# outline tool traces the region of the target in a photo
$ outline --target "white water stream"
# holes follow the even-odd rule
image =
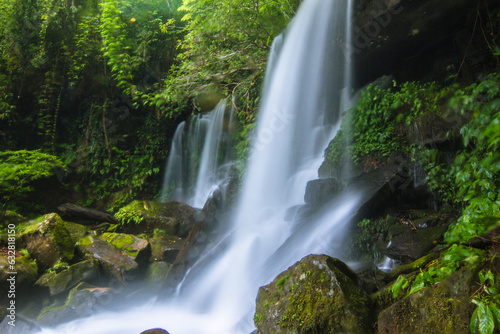
[[[165,328],[172,334],[248,334],[254,330],[253,315],[258,287],[270,282],[274,277],[304,256],[313,253],[323,253],[336,256],[335,240],[342,239],[343,231],[360,199],[360,193],[346,193],[317,219],[299,228],[293,226],[293,222],[285,218],[288,209],[294,206],[304,204],[304,192],[308,181],[317,178],[317,171],[323,159],[323,151],[338,129],[343,107],[348,101],[342,101],[343,92],[349,92],[350,65],[338,47],[339,42],[350,38],[350,0],[305,0],[285,34],[281,47],[275,47],[277,53],[272,55],[268,71],[251,154],[239,203],[222,246],[215,255],[186,277],[177,297],[160,305],[156,303],[129,308],[119,313],[107,312],[49,329],[44,329],[43,333],[137,334],[144,330],[157,327]]]
[[[162,194],[162,201],[173,200],[186,203],[194,207],[201,208],[211,193],[229,177],[231,167],[235,157],[234,140],[237,123],[233,109],[227,110],[226,101],[222,100],[210,113],[194,116],[183,122],[179,125],[174,135],[167,163]]]

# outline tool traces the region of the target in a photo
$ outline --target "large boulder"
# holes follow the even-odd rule
[[[151,248],[147,240],[140,238],[130,234],[116,233],[103,233],[98,239],[105,241],[111,246],[119,251],[123,254],[128,256],[139,264],[147,263],[149,261],[149,257],[151,253]]]
[[[150,201],[142,201],[136,200],[122,208],[117,212],[116,216],[121,222],[125,224],[123,228],[124,232],[132,234],[144,233],[152,236],[155,229],[162,230],[167,235],[185,238],[189,233],[195,223],[196,219],[199,214],[197,210],[186,204],[178,202],[172,201],[161,203]]]
[[[80,251],[90,258],[98,259],[105,273],[120,282],[125,282],[125,273],[128,272],[135,271],[139,267],[137,262],[132,257],[121,251],[113,247],[105,241],[94,238],[95,237],[87,236],[79,241],[79,246]]]
[[[36,285],[48,287],[52,296],[68,290],[74,287],[81,282],[88,282],[96,278],[99,272],[98,261],[94,259],[89,259],[70,266],[66,269],[58,273],[54,272],[45,274],[38,279]]]
[[[478,289],[478,276],[479,268],[475,266],[468,266],[459,270],[443,281],[404,298],[381,312],[378,318],[378,329],[380,334],[419,333],[447,333],[466,334],[470,333],[469,325],[471,317],[475,307],[470,298]]]
[[[372,333],[374,322],[372,311],[372,303],[368,295],[358,287],[356,275],[342,261],[323,255],[309,255],[279,275],[270,285],[260,287],[257,299],[256,311],[254,319],[258,334],[299,333],[321,334],[334,333]]]
[[[324,179],[320,179],[309,181],[307,184],[304,199],[305,203],[317,208],[321,206],[329,201],[342,190],[345,186],[342,181],[335,178],[326,178]]]
[[[171,267],[168,263],[161,261],[155,261],[150,264],[147,270],[146,277],[147,282],[151,286],[160,288],[167,278]]]
[[[183,247],[185,243],[183,239],[175,237],[157,237],[149,240],[151,247],[151,261],[165,261],[166,263],[173,264],[175,261],[179,253]]]
[[[386,255],[391,258],[405,262],[409,262],[414,261],[428,253],[431,250],[436,247],[437,242],[441,241],[447,229],[447,226],[440,226],[421,228],[417,228],[413,226],[401,225],[391,226],[389,231],[391,239],[391,243],[386,250]]]
[[[111,288],[96,287],[89,285],[86,283],[81,283],[71,290],[66,300],[62,305],[57,302],[44,308],[38,317],[37,322],[41,325],[54,325],[84,317],[89,316],[103,310],[111,301],[113,297]]]
[[[59,261],[71,261],[75,255],[75,243],[91,231],[84,226],[70,222],[63,221],[61,217],[55,213],[51,213],[37,218],[26,223],[20,226],[19,233],[20,247],[26,247],[32,257],[36,259],[40,272],[44,272],[45,270],[50,268]]]

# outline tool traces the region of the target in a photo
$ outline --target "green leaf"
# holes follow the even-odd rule
[[[478,306],[478,310],[479,330],[480,334],[493,334],[494,328],[494,323],[493,314],[490,309],[488,305],[486,305],[483,303],[479,303]]]
[[[490,308],[492,313],[494,317],[494,320],[496,324],[497,328],[500,328],[500,309],[498,305],[494,304],[490,304]]]
[[[472,315],[470,323],[470,333],[472,334],[476,334],[479,323],[478,316],[478,307],[476,307]]]

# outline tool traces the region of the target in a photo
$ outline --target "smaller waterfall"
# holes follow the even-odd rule
[[[202,207],[210,194],[226,180],[230,174],[235,155],[234,147],[237,124],[237,120],[232,109],[227,108],[226,101],[222,100],[211,112],[191,117],[187,121],[180,123],[174,135],[166,169],[161,199],[162,201],[171,200],[180,201],[195,207]]]

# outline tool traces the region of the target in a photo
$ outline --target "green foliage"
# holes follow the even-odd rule
[[[257,107],[268,51],[273,38],[279,34],[293,16],[300,0],[275,0],[263,2],[250,0],[228,0],[218,1],[202,0],[198,1],[184,0],[180,9],[185,14],[180,23],[176,21],[165,27],[168,31],[174,29],[185,23],[187,33],[180,46],[182,51],[178,56],[177,61],[165,83],[164,90],[156,96],[156,105],[162,107],[165,114],[171,115],[174,110],[165,109],[171,103],[187,103],[191,97],[199,96],[195,103],[199,106],[207,94],[227,96],[232,94],[235,98],[235,104],[241,113],[240,118],[247,119]]]
[[[397,279],[390,287],[390,291],[392,292],[393,298],[396,298],[408,287],[409,283],[408,279],[405,276],[401,275],[397,277]]]
[[[352,240],[347,243],[349,245],[347,251],[353,258],[370,261],[373,263],[378,263],[381,259],[383,255],[381,250],[386,247],[386,243],[381,247],[378,243],[385,238],[391,225],[392,225],[388,216],[387,218],[373,219],[364,219],[358,223],[353,233]]]
[[[115,218],[120,221],[123,225],[131,223],[140,224],[143,220],[144,219],[141,214],[134,210],[130,210],[130,208],[128,207],[123,207],[115,213]]]
[[[62,168],[63,164],[57,157],[38,151],[29,151],[24,150],[20,151],[6,151],[0,152],[0,198],[2,202],[6,202],[19,199],[25,194],[34,190],[33,185],[33,181],[54,175],[55,168]]]
[[[399,151],[408,151],[405,135],[405,130],[416,118],[424,113],[438,112],[441,101],[447,94],[449,89],[439,89],[435,83],[425,84],[420,84],[413,82],[406,82],[398,86],[393,81],[393,87],[385,89],[370,84],[363,92],[356,106],[347,113],[342,123],[341,128],[334,139],[325,152],[326,159],[330,166],[338,172],[351,157],[355,164],[367,167],[375,167],[381,158],[390,156]]]
[[[495,284],[494,274],[490,271],[485,273],[482,271],[478,274],[480,281],[480,287],[473,296],[472,301],[475,305],[477,305],[472,315],[470,323],[470,333],[475,334],[478,332],[481,334],[494,334],[495,328],[500,329],[500,294]]]
[[[473,237],[484,233],[500,223],[500,210],[499,185],[500,159],[498,135],[498,126],[500,122],[500,84],[498,75],[493,75],[478,85],[474,84],[462,90],[456,90],[449,103],[449,108],[470,117],[470,121],[460,129],[465,149],[456,155],[455,160],[451,165],[440,164],[437,156],[434,151],[424,153],[424,162],[427,162],[427,170],[430,186],[440,197],[442,201],[457,206],[462,210],[462,214],[458,220],[449,230],[445,236],[447,242],[463,242]]]
[[[87,204],[94,204],[97,200],[110,199],[114,193],[121,193],[112,199],[117,206],[142,192],[157,193],[159,169],[166,156],[169,134],[176,122],[162,120],[156,106],[150,103],[178,52],[177,43],[184,33],[182,28],[165,32],[165,24],[183,16],[176,10],[182,1],[144,0],[135,1],[123,0],[46,0],[36,1],[4,0],[0,5],[0,150],[14,150],[19,148],[42,149],[60,157],[68,165],[67,174],[58,173],[58,177],[67,185],[76,186],[78,191],[83,183],[91,200],[85,200]]]
[[[426,287],[437,283],[452,275],[457,269],[465,265],[476,263],[484,253],[484,251],[466,246],[455,244],[441,254],[440,258],[433,262],[420,272],[415,278],[409,279],[402,275],[398,277],[397,281],[391,286],[391,290],[395,299],[404,290],[409,294],[415,293]]]

